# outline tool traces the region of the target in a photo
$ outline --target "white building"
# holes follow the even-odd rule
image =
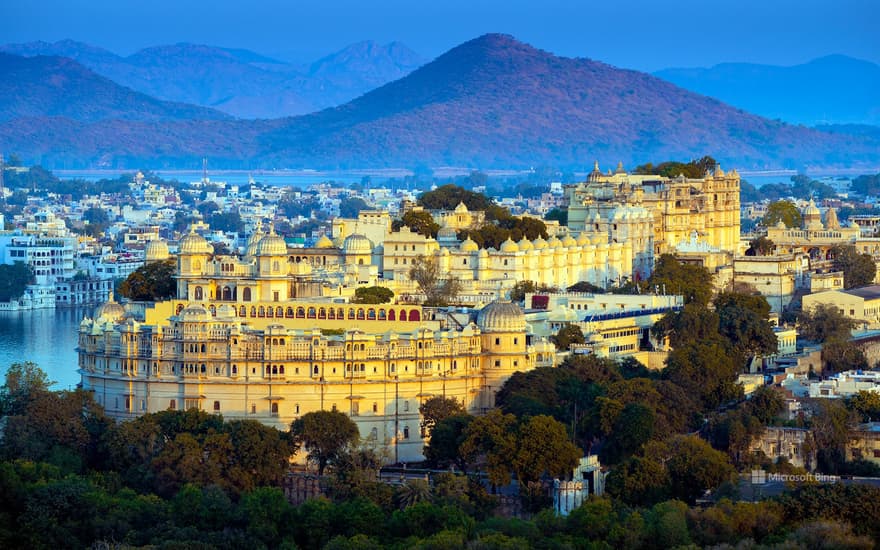
[[[809,386],[809,398],[840,398],[850,397],[861,391],[867,391],[880,394],[880,371],[868,371],[854,370],[837,373],[822,381],[811,382]]]

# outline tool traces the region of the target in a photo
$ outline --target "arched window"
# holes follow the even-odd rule
[[[344,309],[342,308],[338,308],[336,318],[339,320],[343,320],[344,318]]]
[[[411,310],[409,314],[409,321],[420,321],[420,314],[418,310]]]
[[[328,319],[335,319],[336,317],[334,308],[329,308],[328,313]]]
[[[274,414],[278,414],[279,409],[278,408],[278,404],[277,402],[273,402],[271,405],[271,413]]]
[[[275,312],[275,316],[279,318],[283,317],[283,308],[279,306],[277,306]]]
[[[239,316],[242,317],[246,317],[247,312],[246,311],[246,307],[244,306],[240,306],[239,311]]]
[[[293,318],[294,316],[294,311],[292,307],[287,307],[285,314],[286,317],[289,318]]]
[[[222,293],[222,300],[227,301],[233,300],[232,299],[232,293],[231,288],[227,286],[223,288]]]
[[[381,308],[378,312],[378,319],[381,320],[386,320],[387,316],[386,314],[386,310],[382,309]]]
[[[251,289],[249,288],[244,288],[242,296],[244,301],[249,302],[252,300],[252,296]]]
[[[274,310],[271,306],[267,308],[267,317],[272,318],[274,315]]]
[[[257,316],[256,311],[256,307],[252,306],[250,309],[250,317],[255,317]]]
[[[313,370],[313,375],[317,376],[319,373],[319,369],[318,365],[314,365]]]
[[[353,308],[350,308],[348,311],[348,319],[352,320],[355,319],[355,313]]]
[[[401,309],[399,315],[399,320],[402,321],[406,321],[407,319],[407,317],[406,310]]]
[[[272,270],[276,272],[280,270],[280,264],[277,260],[273,262]]]
[[[212,303],[209,307],[210,312],[212,316],[216,317],[216,308]]]
[[[325,308],[319,308],[318,313],[318,319],[326,319],[326,317],[327,317]]]
[[[273,365],[272,368],[272,374],[277,375],[278,373],[278,367],[277,365]]]
[[[206,346],[205,344],[201,344],[201,353],[206,353]]]
[[[388,313],[388,320],[393,321],[397,320],[396,319],[396,314],[394,310],[392,308]]]
[[[194,292],[194,299],[197,300],[203,300],[203,290],[201,286],[196,286]]]
[[[307,318],[312,319],[316,318],[316,309],[313,307],[309,307],[307,313]]]
[[[296,310],[296,318],[305,318],[305,309],[302,307],[298,307]]]
[[[278,339],[276,338],[272,338],[271,342],[273,346],[274,345],[278,345]]]
[[[265,310],[264,306],[259,306],[258,311],[258,317],[263,318],[261,317],[265,317]]]
[[[183,304],[178,304],[176,308],[176,314],[178,314],[179,315],[184,308]]]
[[[367,319],[370,320],[376,320],[376,312],[374,309],[370,308],[367,312]]]
[[[358,308],[357,313],[357,319],[360,320],[364,320],[365,318],[365,313],[363,308]]]

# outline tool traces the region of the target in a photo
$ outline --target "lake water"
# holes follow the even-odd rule
[[[75,350],[78,339],[77,333],[80,322],[85,315],[91,315],[94,308],[61,308],[54,310],[42,310],[18,312],[0,312],[0,371],[4,376],[9,365],[16,362],[32,361],[48,374],[49,378],[55,382],[54,389],[72,389],[81,381],[77,371],[78,356]]]

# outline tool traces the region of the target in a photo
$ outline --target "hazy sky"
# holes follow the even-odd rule
[[[594,58],[614,65],[645,70],[674,66],[705,66],[730,60],[790,65],[828,54],[841,53],[880,63],[880,2],[874,0],[643,0],[579,1],[543,0],[539,2],[463,0],[212,0],[0,0],[0,43],[70,38],[98,45],[125,55],[143,47],[166,43],[189,42],[250,49],[296,61],[310,61],[358,40],[401,41],[426,57],[434,57],[453,46],[487,32],[503,32],[560,55]]]

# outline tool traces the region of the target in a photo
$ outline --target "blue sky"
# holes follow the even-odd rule
[[[310,61],[358,40],[401,41],[426,57],[436,56],[453,46],[487,32],[503,32],[560,55],[594,58],[614,65],[642,70],[679,66],[707,66],[728,60],[791,65],[827,54],[840,53],[880,63],[880,3],[875,0],[664,0],[569,1],[399,0],[237,0],[0,0],[0,43],[70,38],[95,44],[126,55],[142,47],[166,43],[189,42],[250,49],[296,61]]]

